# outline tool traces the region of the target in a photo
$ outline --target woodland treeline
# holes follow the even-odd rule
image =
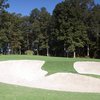
[[[0,53],[3,54],[25,54],[26,51],[29,50],[33,51],[34,54],[39,55],[56,56],[77,57],[91,57],[100,58],[100,4],[96,4],[95,5],[94,0],[65,0],[55,6],[55,7],[52,14],[51,14],[47,11],[45,7],[43,7],[40,9],[36,8],[31,11],[29,16],[23,16],[20,14],[6,12],[8,11],[5,9],[11,6],[6,2],[8,0],[0,0]]]

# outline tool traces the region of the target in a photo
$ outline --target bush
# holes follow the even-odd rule
[[[24,54],[29,55],[33,55],[35,53],[31,50],[28,50],[24,52],[26,53]]]
[[[100,50],[96,50],[98,51],[95,51],[94,57],[98,59],[100,59]]]

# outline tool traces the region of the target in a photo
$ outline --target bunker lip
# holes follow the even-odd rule
[[[89,74],[100,75],[100,62],[95,62],[91,61],[93,62],[87,61],[83,62],[85,61],[78,62],[80,61],[74,63],[74,68],[78,73],[85,74]]]
[[[17,85],[30,87],[35,88],[39,88],[51,90],[63,91],[78,92],[91,92],[100,93],[100,79],[95,78],[82,75],[70,73],[57,73],[47,76],[45,75],[49,72],[42,70],[42,68],[41,68],[45,62],[46,61],[34,60],[12,60],[8,61],[1,61],[0,64],[0,82],[4,83],[13,84]]]

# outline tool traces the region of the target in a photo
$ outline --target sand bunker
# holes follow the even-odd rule
[[[74,65],[75,70],[79,73],[84,74],[91,74],[100,75],[100,62],[91,62],[85,61],[87,62],[75,62]]]
[[[34,81],[39,80],[47,74],[47,72],[41,69],[41,66],[46,62],[42,61],[38,61],[34,60],[35,61],[29,60],[20,60],[16,61],[14,60],[12,61],[4,61],[0,62],[0,81],[2,78],[2,81],[7,82],[7,81],[10,82],[8,81],[14,82],[18,82],[22,81],[20,82],[29,81]]]
[[[47,76],[46,77],[47,72],[41,69],[41,68],[44,63],[44,61],[32,60],[19,60],[17,61],[1,61],[0,64],[0,82],[11,84],[13,84],[23,86],[38,88],[53,90],[64,91],[81,92],[95,92],[100,93],[100,79],[95,78],[82,75],[75,74],[69,73],[57,73]]]
[[[78,92],[96,92],[100,93],[100,79],[97,79],[95,78],[82,75],[75,74],[71,73],[57,73],[52,75],[51,75],[45,78],[44,81],[41,82],[41,85],[39,82],[38,85],[41,89],[42,88],[53,90],[65,91]]]

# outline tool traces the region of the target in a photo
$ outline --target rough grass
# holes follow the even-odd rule
[[[0,100],[100,100],[100,94],[98,93],[81,93],[65,92],[51,91],[47,90],[31,88],[21,87],[22,86],[9,85],[1,83],[0,84]],[[0,58],[0,60],[18,60],[25,59],[34,60],[32,59],[39,60],[45,60],[46,62],[43,67],[43,69],[48,71],[49,73],[50,74],[58,72],[71,72],[76,73],[76,72],[73,67],[73,63],[76,61],[96,61],[100,62],[100,60],[98,59],[91,59],[79,58],[75,59],[71,58],[65,58],[51,57],[35,56],[18,55],[13,55],[5,56],[1,55]],[[90,76],[96,77],[98,76],[92,75]],[[100,77],[99,75],[98,77]]]

